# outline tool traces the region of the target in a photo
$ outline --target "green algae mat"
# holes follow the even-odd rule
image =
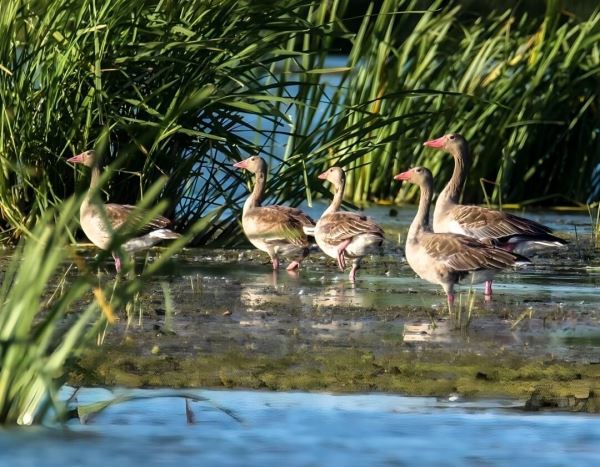
[[[101,336],[100,343],[71,365],[68,382],[75,385],[145,387],[210,388],[258,388],[274,390],[308,390],[342,392],[376,392],[461,398],[506,397],[520,398],[529,409],[556,408],[566,410],[600,412],[600,268],[594,265],[594,258],[581,258],[574,246],[549,258],[540,258],[526,271],[510,271],[498,276],[493,303],[485,303],[480,288],[465,285],[455,307],[449,310],[439,289],[416,278],[402,258],[401,249],[390,246],[383,256],[367,260],[355,285],[348,283],[346,274],[336,270],[334,262],[317,253],[310,256],[300,273],[272,272],[259,252],[244,250],[190,250],[173,264],[172,274],[152,284],[125,310],[119,311],[120,321]],[[99,274],[99,281],[115,280],[109,266]]]

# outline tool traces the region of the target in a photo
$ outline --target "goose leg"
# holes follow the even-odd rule
[[[273,270],[278,270],[279,268],[279,262],[278,258],[274,257],[276,258],[272,258],[272,266]]]
[[[346,266],[345,257],[344,253],[347,246],[351,243],[352,239],[347,239],[342,242],[337,248],[337,257],[338,265],[341,271],[343,271],[344,270]]]
[[[490,302],[492,299],[492,280],[487,280],[489,281],[485,281],[484,288],[484,298],[486,302]]]
[[[352,268],[350,272],[349,277],[350,282],[354,283],[356,278],[356,273],[360,267],[360,259],[355,259],[353,262]]]
[[[114,252],[112,254],[114,260],[116,272],[119,273],[121,270],[121,260],[119,256]]]
[[[448,294],[447,296],[447,300],[449,305],[453,305],[455,300],[455,298],[454,294]]]
[[[286,269],[289,271],[299,269],[300,265],[300,262],[295,260],[288,265]]]

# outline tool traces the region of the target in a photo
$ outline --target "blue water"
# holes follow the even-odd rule
[[[0,464],[9,466],[92,466],[243,465],[329,466],[346,465],[565,465],[600,465],[600,417],[573,414],[525,413],[513,407],[517,403],[507,401],[452,402],[427,398],[375,394],[357,395],[337,395],[317,393],[286,393],[243,391],[194,391],[193,394],[207,397],[211,402],[190,402],[196,423],[187,424],[184,399],[176,397],[141,399],[115,405],[85,425],[73,420],[66,428],[32,428],[4,429],[0,436]],[[105,399],[111,396],[106,390],[84,390],[77,396],[80,403]],[[144,396],[169,394],[165,391],[136,390],[136,394]],[[237,419],[220,410],[216,405],[233,411]]]

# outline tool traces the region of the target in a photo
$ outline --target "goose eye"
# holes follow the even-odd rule
[[[456,139],[455,138],[455,135],[451,134],[450,136],[449,134],[449,139],[452,140]]]

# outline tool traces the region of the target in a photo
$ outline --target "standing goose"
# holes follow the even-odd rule
[[[346,258],[352,259],[353,264],[349,276],[351,283],[355,281],[356,274],[363,256],[376,249],[381,247],[384,239],[384,232],[381,227],[364,216],[349,212],[339,212],[342,201],[345,185],[345,172],[339,167],[332,167],[317,177],[331,182],[335,189],[334,197],[330,205],[321,216],[315,227],[315,238],[319,247],[329,256],[337,259],[339,268],[343,271],[346,266]]]
[[[257,248],[268,253],[274,270],[279,269],[279,256],[296,258],[288,265],[287,270],[298,269],[302,261],[308,255],[310,243],[304,229],[309,230],[315,225],[313,220],[299,209],[277,205],[261,206],[261,202],[264,194],[267,170],[266,162],[260,156],[253,156],[234,164],[234,168],[245,169],[256,175],[256,181],[252,192],[246,200],[243,207],[242,220],[243,229],[249,241]]]
[[[450,180],[439,196],[435,206],[433,217],[433,228],[435,232],[450,232],[470,236],[503,249],[525,255],[532,254],[537,248],[554,247],[565,245],[566,241],[551,234],[552,230],[546,226],[534,221],[507,213],[472,205],[464,205],[458,204],[461,191],[470,163],[470,155],[467,142],[461,135],[451,133],[436,139],[425,142],[424,146],[438,149],[451,154],[455,162],[453,174]],[[485,281],[486,293],[492,294],[492,281]]]
[[[454,303],[454,285],[470,274],[473,283],[491,280],[494,275],[501,270],[512,266],[518,263],[529,263],[528,259],[515,253],[486,244],[468,236],[452,233],[434,233],[429,224],[429,212],[432,195],[433,180],[431,172],[427,169],[422,167],[416,167],[395,176],[395,180],[402,180],[417,184],[420,188],[420,200],[417,213],[408,231],[405,250],[406,259],[413,270],[423,279],[429,282],[440,284],[446,292],[449,306]],[[485,295],[486,300],[492,299],[486,288]]]
[[[91,168],[91,178],[89,190],[80,207],[80,221],[81,227],[88,239],[99,248],[105,250],[110,248],[114,232],[122,226],[135,210],[135,206],[118,204],[105,204],[93,199],[96,193],[101,171],[101,165],[100,156],[93,150],[89,150],[67,160],[67,162],[78,164]],[[152,230],[145,235],[131,239],[120,246],[126,252],[132,252],[150,247],[165,239],[175,239],[181,236],[165,227],[171,223],[166,217],[158,216],[144,226],[144,230]],[[121,272],[121,259],[117,252],[111,251],[114,259],[116,271]]]

